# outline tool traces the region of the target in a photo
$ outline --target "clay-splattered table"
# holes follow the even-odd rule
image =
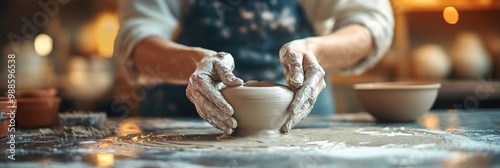
[[[368,114],[359,114],[339,115],[331,117],[310,117],[303,121],[288,136],[239,138],[232,137],[219,138],[220,132],[201,120],[197,119],[133,118],[123,120],[111,119],[108,124],[117,128],[116,135],[100,138],[68,138],[51,135],[42,136],[33,134],[33,130],[20,130],[16,131],[15,161],[8,159],[9,152],[4,149],[0,154],[0,167],[166,167],[204,166],[227,167],[316,167],[320,166],[333,167],[489,167],[500,167],[500,110],[451,111],[450,110],[432,112],[419,119],[418,122],[402,123],[376,123]],[[0,144],[1,149],[8,148],[7,138],[2,138]]]

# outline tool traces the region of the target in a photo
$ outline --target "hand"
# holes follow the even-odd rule
[[[305,40],[297,40],[285,44],[280,50],[279,54],[281,63],[284,69],[286,81],[289,87],[293,89],[295,93],[294,98],[288,108],[290,114],[285,123],[281,128],[281,132],[286,133],[300,121],[308,115],[312,109],[318,95],[327,86],[324,80],[325,72],[318,62],[313,52],[306,44]]]
[[[220,92],[220,90],[227,86],[239,86],[243,84],[243,80],[235,76],[232,72],[235,66],[233,58],[229,53],[219,52],[214,56],[203,59],[200,63],[198,63],[196,71],[190,76],[188,85],[186,91],[186,95],[195,106],[199,115],[205,120],[217,128],[223,131],[225,135],[230,135],[237,126],[237,122],[232,116],[234,111],[230,104],[226,101]]]

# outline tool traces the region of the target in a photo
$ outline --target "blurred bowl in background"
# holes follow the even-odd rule
[[[17,103],[16,124],[21,127],[29,128],[40,127],[46,127],[53,126],[58,124],[58,112],[61,99],[57,97],[40,97],[38,98],[18,98]]]
[[[444,48],[439,45],[433,44],[428,44],[418,47],[413,53],[412,59],[413,75],[414,77],[422,79],[444,79],[450,74],[452,67],[451,61],[449,57]]]
[[[489,55],[486,49],[481,40],[480,35],[474,32],[465,31],[458,34],[451,50],[450,54],[453,64],[453,73],[455,77],[467,79],[474,79],[480,76],[485,76],[490,72],[492,67],[492,63]]]
[[[438,83],[416,82],[385,82],[383,83],[373,83],[355,84],[354,87],[359,101],[365,110],[372,115],[379,121],[384,122],[399,122],[414,121],[421,116],[430,110],[436,98],[441,85]]]

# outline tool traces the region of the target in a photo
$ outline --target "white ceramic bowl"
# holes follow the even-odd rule
[[[436,98],[441,85],[438,83],[414,82],[387,82],[383,83],[375,83],[355,84],[354,87],[359,101],[365,110],[372,115],[379,121],[388,122],[396,122],[413,121],[430,110]]]
[[[233,134],[240,136],[244,136],[257,134],[262,135],[269,135],[278,134],[281,127],[285,122],[289,114],[287,109],[294,96],[294,93],[286,87],[282,85],[266,82],[253,82],[244,86],[236,87],[230,87],[226,88],[221,91],[224,97],[233,108],[234,110],[234,116],[237,121],[238,125]]]

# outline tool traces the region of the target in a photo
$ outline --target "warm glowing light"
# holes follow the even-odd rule
[[[142,133],[142,132],[140,128],[135,121],[130,120],[126,120],[122,122],[121,122],[119,126],[118,133],[118,135],[123,136],[125,136],[131,134],[135,134]]]
[[[480,5],[485,5],[483,6],[491,5],[492,1],[493,0],[477,0],[477,3]]]
[[[88,23],[86,24],[80,28],[77,39],[77,47],[79,51],[85,54],[95,54],[97,51],[95,31],[94,24],[90,23]]]
[[[458,151],[451,153],[451,155],[445,159],[444,158],[444,163],[443,167],[450,168],[471,167],[491,167],[492,161],[494,161],[492,157],[486,153],[482,152],[473,152]]]
[[[38,55],[42,56],[46,56],[49,55],[53,48],[53,41],[51,37],[46,34],[39,34],[39,35],[35,37],[34,44],[35,51]]]
[[[423,116],[419,119],[419,121],[422,125],[428,129],[432,130],[436,130],[439,126],[440,120],[439,122],[439,118],[436,115],[432,114],[427,114]]]
[[[457,110],[448,110],[447,122],[447,126],[445,130],[445,131],[450,132],[456,134],[461,134],[465,132],[463,131],[465,130],[457,128],[459,127],[459,118],[457,112]]]
[[[105,153],[100,153],[96,155],[96,166],[101,167],[112,167],[114,164],[114,156],[113,154]]]
[[[456,24],[458,22],[459,18],[459,14],[457,10],[453,7],[446,7],[443,12],[443,16],[445,21],[449,24]]]
[[[116,15],[108,13],[102,13],[98,18],[96,23],[97,23],[96,31],[97,39],[97,47],[99,55],[107,57],[111,57],[113,53],[114,41],[119,29],[119,25],[118,18]]]
[[[112,56],[114,44],[114,40],[117,34],[119,29],[119,25],[118,18],[116,14],[108,13],[101,13],[96,19],[82,26],[78,35],[78,50],[86,54],[97,54],[101,56],[108,57]]]

